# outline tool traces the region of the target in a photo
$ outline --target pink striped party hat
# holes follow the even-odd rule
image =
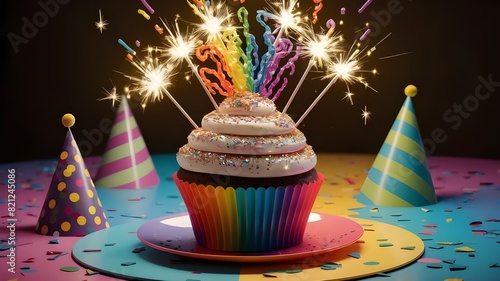
[[[117,113],[99,169],[97,173],[95,182],[97,187],[108,188],[131,189],[138,189],[151,187],[159,184],[159,178],[148,150],[138,126],[125,96],[122,96],[121,103]]]

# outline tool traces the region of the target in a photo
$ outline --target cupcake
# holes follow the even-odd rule
[[[303,240],[305,228],[316,197],[323,181],[323,176],[315,170],[316,156],[311,146],[307,145],[305,135],[298,130],[290,117],[277,111],[273,101],[258,94],[246,92],[226,97],[217,109],[204,116],[201,127],[192,131],[188,137],[188,143],[178,150],[177,159],[180,167],[173,177],[186,205],[196,240],[199,245],[213,250],[239,252],[260,252],[281,249],[300,244]]]

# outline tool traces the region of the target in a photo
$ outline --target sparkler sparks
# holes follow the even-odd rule
[[[366,105],[363,111],[362,109],[362,119],[364,119],[364,123],[365,125],[367,124],[367,120],[370,118],[371,112],[368,111]]]
[[[105,29],[106,31],[106,27],[109,23],[105,20],[104,21],[100,8],[99,10],[99,21],[95,23],[96,28],[102,33]]]
[[[264,16],[274,20],[277,22],[279,30],[275,40],[276,43],[279,39],[290,30],[294,31],[298,34],[302,33],[303,29],[304,18],[302,18],[301,13],[298,9],[297,11],[298,0],[282,0],[280,1],[268,2],[269,11],[257,11],[264,15]]]
[[[114,86],[110,89],[112,90],[108,90],[104,88],[103,87],[106,97],[99,99],[99,101],[106,100],[110,100],[112,101],[112,105],[114,108],[116,102],[120,101],[120,96],[117,92],[117,90],[115,86]]]
[[[121,73],[126,77],[133,81],[130,92],[135,93],[142,97],[142,106],[145,107],[148,102],[160,101],[165,96],[167,96],[195,128],[199,128],[197,125],[170,93],[167,89],[171,84],[171,80],[175,73],[173,65],[167,61],[166,62],[162,62],[154,55],[158,50],[151,47],[147,48],[148,54],[145,59],[138,62],[134,60],[129,60],[136,69],[140,76],[134,76]]]
[[[166,57],[167,61],[171,61],[175,65],[179,65],[182,61],[186,61],[194,74],[197,78],[200,83],[203,87],[210,100],[216,109],[218,109],[218,106],[209,91],[202,79],[198,71],[198,68],[192,63],[191,56],[193,55],[198,44],[199,38],[196,34],[186,35],[182,35],[179,28],[178,21],[179,17],[177,14],[175,21],[174,28],[173,30],[162,20],[164,26],[168,34],[165,38],[167,42],[167,48],[161,49],[162,53],[162,56]],[[188,34],[187,30],[185,34]]]
[[[162,22],[166,29],[168,34],[165,38],[167,42],[167,48],[162,49],[162,55],[175,64],[179,64],[184,60],[190,58],[194,53],[195,48],[199,39],[195,34],[186,31],[185,35],[181,34],[178,23],[179,16],[177,14],[175,21],[174,27],[173,29],[168,26],[166,22],[162,20]]]
[[[218,4],[213,3],[208,6],[200,0],[194,0],[195,5],[189,1],[187,2],[191,7],[196,15],[200,18],[202,22],[195,25],[198,27],[197,31],[206,35],[209,40],[219,39],[222,32],[227,28],[231,26],[231,19],[233,15],[229,12],[228,7],[221,2],[217,3]]]
[[[173,65],[167,62],[163,62],[153,55],[155,51],[152,47],[148,47],[148,54],[145,59],[138,62],[135,60],[129,60],[136,69],[140,76],[134,76],[122,74],[133,81],[131,92],[136,93],[141,96],[143,101],[142,103],[144,107],[149,101],[161,101],[165,93],[164,89],[171,85],[171,78],[175,75],[173,69]]]
[[[170,24],[160,18],[164,28],[155,25],[155,29],[166,29],[164,47],[148,51],[148,55],[142,60],[136,59],[135,52],[122,39],[118,41],[128,52],[127,56],[139,75],[123,75],[133,81],[131,92],[138,94],[142,99],[143,106],[150,102],[159,101],[167,95],[193,125],[197,126],[168,92],[176,69],[185,61],[199,81],[217,111],[218,106],[213,97],[216,93],[226,96],[245,91],[251,91],[275,99],[289,81],[283,75],[285,69],[290,76],[294,73],[296,60],[300,57],[308,59],[308,65],[282,112],[285,115],[289,106],[312,67],[324,69],[323,79],[329,80],[327,85],[296,123],[296,127],[331,87],[340,80],[347,86],[344,98],[352,104],[354,93],[349,89],[350,85],[359,83],[375,91],[368,84],[362,74],[369,72],[376,74],[376,70],[363,69],[364,58],[370,55],[387,36],[370,48],[361,44],[367,42],[361,38],[351,46],[343,44],[343,36],[335,30],[336,23],[331,19],[327,21],[325,29],[318,33],[314,31],[313,24],[306,24],[307,15],[303,16],[298,8],[299,0],[266,0],[266,9],[257,11],[256,20],[264,28],[263,39],[267,52],[258,49],[258,44],[250,30],[247,10],[243,6],[234,15],[229,9],[224,0],[186,0],[193,12],[200,20],[193,29],[180,32],[179,23],[180,16],[176,14],[175,23]],[[191,61],[194,54],[203,63],[208,60],[212,67],[203,66],[199,68]],[[232,18],[237,15],[241,26],[233,25]],[[371,113],[364,108],[363,115],[365,123]],[[99,9],[101,28],[105,29],[105,23]],[[357,31],[365,31],[361,37],[367,37],[369,29],[365,28]],[[114,100],[110,91],[106,99]],[[269,20],[275,24],[274,29],[270,28]],[[372,1],[368,0],[365,4],[365,8]],[[280,87],[278,91],[273,90],[275,86]],[[237,32],[242,29],[243,37]],[[160,58],[154,56],[157,51]],[[317,5],[321,0],[314,0]],[[292,43],[293,37],[298,39]]]

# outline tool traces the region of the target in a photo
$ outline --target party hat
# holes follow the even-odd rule
[[[426,156],[411,98],[415,96],[417,92],[417,87],[410,85],[405,88],[406,99],[371,168],[360,192],[357,197],[361,203],[372,204],[379,206],[404,207],[431,205],[437,202],[435,192],[427,162]]]
[[[69,129],[60,155],[58,164],[55,171],[36,226],[35,231],[40,234],[58,236],[83,236],[98,230],[110,227],[89,172],[86,167],[80,152],[71,132],[70,128],[74,123],[74,116],[70,114],[65,114],[62,119],[63,125]]]
[[[126,98],[122,96],[121,103],[117,113],[105,151],[98,171],[96,177],[96,186],[104,188],[112,188],[135,189],[146,188],[154,186],[159,183],[159,178],[139,128],[129,106]]]

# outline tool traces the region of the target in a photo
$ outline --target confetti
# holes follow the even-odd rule
[[[455,248],[455,252],[475,252],[475,249],[465,246],[463,247],[461,247]]]
[[[100,274],[100,272],[91,270],[92,269],[86,269],[86,274],[84,275],[90,276],[98,274]]]
[[[468,224],[472,227],[477,227],[482,225],[482,222],[480,221],[474,221]]]
[[[403,246],[405,247],[401,247],[400,249],[405,250],[413,250],[417,247],[413,246]]]
[[[135,262],[124,262],[120,264],[123,266],[129,266],[134,265],[137,263]]]
[[[59,244],[59,240],[57,239],[52,239],[54,240],[49,240],[49,244]]]
[[[423,230],[418,233],[420,234],[428,235],[432,235],[438,232],[434,230]]]
[[[49,260],[55,260],[62,256],[69,254],[68,253],[68,252],[63,252],[53,257],[46,259]]]
[[[391,243],[381,243],[380,242],[379,247],[390,247],[394,245]]]
[[[101,249],[97,248],[94,248],[90,249],[84,249],[83,252],[101,252]]]
[[[358,259],[360,258],[360,254],[357,252],[351,252],[353,253],[349,253],[348,256]]]
[[[70,266],[64,266],[66,267],[61,267],[60,270],[64,272],[74,272],[79,271],[79,268],[78,267]]]
[[[381,263],[374,261],[367,261],[369,262],[365,262],[362,264],[371,266],[375,265],[379,265]]]
[[[452,264],[454,265],[450,265],[449,268],[450,271],[455,271],[464,270],[468,267],[464,265],[458,265]]]
[[[334,270],[338,268],[342,268],[342,266],[343,265],[332,262],[328,262],[328,263],[321,265],[320,268],[324,270]]]
[[[146,250],[147,249],[143,246],[144,247],[137,247],[132,250],[133,253],[139,253]]]
[[[118,243],[114,242],[111,242],[113,243],[108,243],[104,245],[106,246],[114,246]]]

